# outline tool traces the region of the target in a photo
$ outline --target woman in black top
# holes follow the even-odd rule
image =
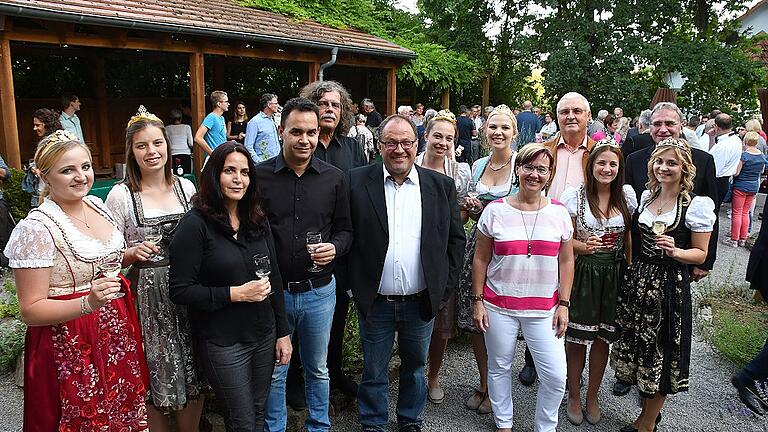
[[[244,102],[238,101],[236,105],[235,112],[231,120],[227,124],[226,132],[228,140],[232,140],[237,142],[243,144],[248,121],[249,120]]]
[[[189,306],[190,321],[200,364],[213,388],[223,412],[227,431],[259,431],[263,429],[265,403],[275,364],[289,364],[292,351],[286,317],[281,280],[272,236],[263,210],[257,185],[248,178],[255,167],[246,149],[238,144],[226,143],[216,148],[202,172],[198,193],[192,197],[193,208],[180,221],[170,248],[170,294],[172,302]],[[254,259],[255,255],[267,255],[271,264],[270,277],[256,278]]]

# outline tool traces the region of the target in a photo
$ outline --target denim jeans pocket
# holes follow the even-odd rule
[[[316,288],[311,291],[315,296],[317,298],[325,298],[332,295],[335,295],[336,289],[336,280],[334,276],[329,284],[324,286]]]

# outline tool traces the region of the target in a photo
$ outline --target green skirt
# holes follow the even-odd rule
[[[615,323],[617,298],[619,286],[626,268],[623,250],[614,252],[603,252],[587,255],[578,255],[575,261],[574,281],[570,299],[569,322],[565,338],[569,342],[590,345],[597,337],[611,344],[616,338],[616,330]]]

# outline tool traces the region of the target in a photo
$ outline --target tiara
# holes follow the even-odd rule
[[[691,150],[689,143],[685,140],[680,138],[666,138],[657,144],[655,148],[668,147],[674,147],[686,152],[690,154]]]
[[[446,121],[450,122],[455,125],[456,123],[456,118],[454,114],[449,110],[447,109],[443,109],[438,112],[431,120],[432,121],[437,121],[439,120]]]
[[[142,120],[149,121],[156,121],[162,123],[162,120],[155,115],[151,113],[146,109],[144,105],[140,105],[137,111],[136,115],[132,116],[128,123],[128,127],[135,123]]]
[[[597,150],[598,148],[607,146],[610,147],[614,148],[621,149],[620,145],[618,144],[612,136],[609,135],[604,138],[596,142],[592,150],[593,152]]]
[[[510,117],[510,118],[514,118],[515,117],[512,111],[508,106],[504,104],[500,104],[494,108],[488,116],[488,118],[489,118],[497,114],[504,114]]]
[[[72,141],[79,142],[79,138],[73,133],[67,130],[59,129],[43,138],[38,144],[35,154],[35,159],[36,159],[44,154],[51,148],[53,144],[70,142]]]

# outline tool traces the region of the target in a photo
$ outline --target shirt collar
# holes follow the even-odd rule
[[[328,168],[322,164],[321,161],[313,156],[307,169],[305,172],[312,171],[319,173],[323,172]],[[277,173],[283,170],[289,170],[293,172],[287,165],[285,162],[282,151],[275,158],[275,167],[273,172]]]
[[[409,172],[406,178],[404,183],[410,182],[419,187],[420,182],[419,179],[419,175],[415,163],[414,163]],[[388,171],[385,165],[382,163],[383,172],[384,176],[385,182],[392,177]]]
[[[582,148],[587,149],[588,138],[588,134],[585,133],[584,139],[578,148]],[[557,146],[558,147],[566,145],[565,141],[562,135],[560,135],[559,138]]]

